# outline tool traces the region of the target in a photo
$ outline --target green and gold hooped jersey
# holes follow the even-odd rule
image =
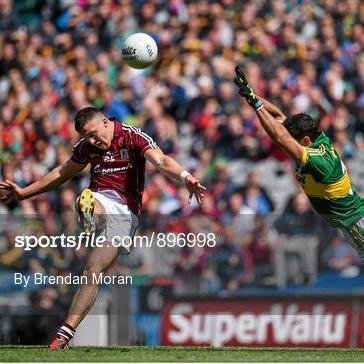
[[[346,227],[357,221],[364,216],[364,199],[361,197],[352,189],[350,179],[345,166],[336,151],[333,147],[330,139],[322,132],[310,148],[305,148],[301,163],[296,169],[296,177],[302,186],[314,209],[326,219],[334,226],[342,227]]]

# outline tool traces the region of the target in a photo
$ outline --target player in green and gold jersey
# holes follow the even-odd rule
[[[288,119],[280,109],[266,100],[254,94],[245,77],[241,66],[236,66],[236,77],[234,81],[239,88],[239,92],[255,110],[264,129],[272,139],[276,143],[290,156],[297,162],[296,177],[302,186],[314,209],[333,226],[341,229],[359,255],[362,262],[364,262],[364,199],[353,190],[346,168],[328,136],[318,129],[317,122],[305,113],[297,114]]]

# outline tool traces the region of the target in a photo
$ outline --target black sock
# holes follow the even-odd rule
[[[57,333],[57,336],[60,336],[66,338],[67,340],[71,340],[73,337],[76,331],[73,327],[66,323],[63,323]]]

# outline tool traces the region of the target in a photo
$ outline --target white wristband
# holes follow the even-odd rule
[[[184,170],[183,170],[180,175],[180,178],[183,184],[186,184],[186,178],[191,174],[188,171]]]

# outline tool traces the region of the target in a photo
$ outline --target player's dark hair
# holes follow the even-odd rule
[[[291,116],[293,117],[288,118],[284,121],[283,125],[288,131],[293,138],[297,140],[300,140],[306,136],[308,136],[313,142],[317,138],[320,132],[318,125],[318,121],[314,119],[306,113],[301,113]]]
[[[80,132],[86,123],[93,119],[95,115],[99,114],[102,115],[101,111],[98,109],[94,107],[87,107],[83,108],[77,112],[74,120],[75,124],[75,128],[77,132]]]

